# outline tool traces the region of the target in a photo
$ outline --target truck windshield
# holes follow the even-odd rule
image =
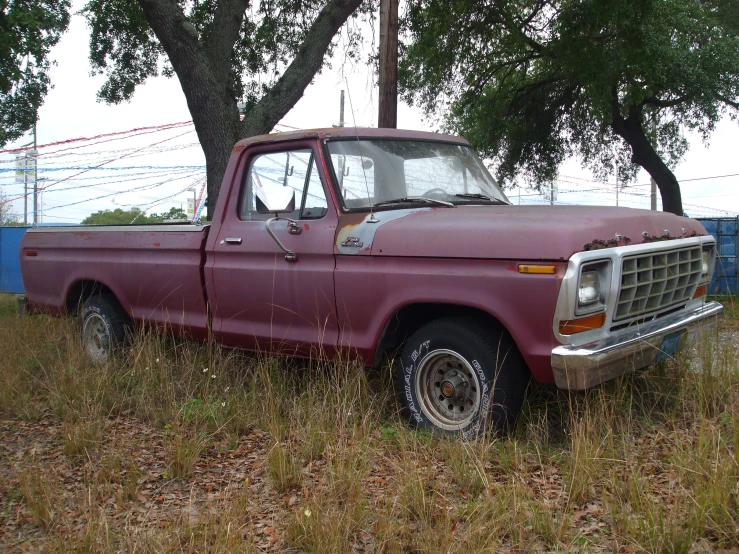
[[[328,149],[344,207],[348,209],[368,208],[379,204],[386,208],[403,207],[408,203],[419,204],[425,198],[430,200],[428,205],[436,205],[435,200],[457,205],[472,204],[509,204],[508,200],[472,148],[463,145],[419,140],[361,140],[336,140],[328,142]]]

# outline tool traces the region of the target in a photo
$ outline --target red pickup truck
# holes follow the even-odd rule
[[[349,351],[369,366],[380,363],[387,352],[400,352],[394,364],[400,401],[409,420],[418,426],[467,435],[510,424],[520,410],[529,377],[567,389],[583,389],[666,358],[685,347],[698,333],[715,328],[722,305],[706,301],[706,286],[713,270],[716,244],[697,221],[667,213],[608,207],[513,206],[465,139],[438,134],[382,129],[337,128],[265,135],[241,141],[233,149],[211,224],[51,227],[29,229],[21,244],[22,271],[30,310],[80,316],[85,347],[94,360],[104,361],[125,337],[126,325],[154,324],[183,337],[202,341],[211,336],[227,347],[305,357],[329,357]]]

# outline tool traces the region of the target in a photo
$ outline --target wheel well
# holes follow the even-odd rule
[[[101,294],[105,293],[110,295],[115,299],[115,295],[111,289],[102,283],[91,280],[82,280],[76,282],[71,288],[67,296],[66,303],[66,310],[69,315],[77,316],[81,308],[85,301],[95,294]]]
[[[489,326],[504,329],[503,325],[489,313],[479,309],[466,306],[438,303],[421,303],[405,306],[394,313],[386,324],[378,342],[375,355],[375,365],[379,365],[387,352],[395,350],[403,344],[405,340],[425,324],[438,319],[449,317],[463,317],[481,322]]]

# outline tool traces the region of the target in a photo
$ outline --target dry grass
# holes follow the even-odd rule
[[[387,372],[369,373],[347,361],[328,364],[254,356],[143,334],[116,361],[99,369],[88,364],[80,351],[74,322],[41,317],[20,318],[0,314],[0,516],[0,551],[117,552],[522,552],[535,551],[674,552],[739,551],[739,367],[736,336],[727,328],[680,359],[580,394],[534,386],[516,429],[509,437],[460,442],[411,431],[397,416]]]
[[[717,295],[711,299],[721,302],[724,307],[724,312],[725,316],[722,322],[722,328],[734,330],[739,330],[739,305],[736,298],[732,295]]]

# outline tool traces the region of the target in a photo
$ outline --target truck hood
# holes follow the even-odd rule
[[[667,213],[627,208],[579,206],[459,206],[453,209],[444,207],[376,212],[374,217],[368,214],[354,214],[342,216],[337,234],[336,253],[381,256],[537,260],[565,260],[579,251],[706,234],[704,228],[695,220]]]

